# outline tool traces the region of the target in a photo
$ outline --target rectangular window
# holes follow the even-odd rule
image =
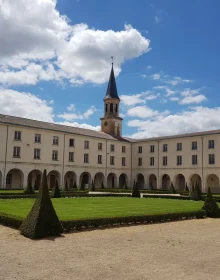
[[[167,161],[168,163],[167,159],[167,156],[164,156],[163,159],[163,166],[167,166]]]
[[[98,155],[98,164],[102,164],[102,155]]]
[[[113,152],[115,151],[115,147],[112,143],[110,146],[110,151]]]
[[[84,144],[84,148],[87,149],[89,149],[89,141],[85,140]]]
[[[192,155],[192,165],[197,165],[197,155]]]
[[[150,166],[154,166],[154,157],[150,157]]]
[[[124,157],[122,157],[122,166],[126,166],[126,158]]]
[[[209,164],[215,164],[215,155],[213,154],[209,154]]]
[[[58,145],[59,143],[59,137],[57,136],[53,136],[53,145]]]
[[[56,160],[54,161],[58,160],[58,151],[57,150],[53,150],[52,153],[52,160]]]
[[[41,134],[35,134],[35,143],[41,143]]]
[[[211,149],[215,148],[214,147],[214,140],[209,140],[208,148]]]
[[[142,166],[142,158],[140,156],[138,159],[138,166]]]
[[[14,140],[21,140],[21,131],[15,131],[14,136]]]
[[[101,151],[102,151],[102,143],[98,143],[98,150]]]
[[[182,151],[182,143],[177,143],[177,151]]]
[[[21,148],[20,147],[16,147],[16,145],[13,149],[13,157],[18,158],[20,158],[20,154]]]
[[[74,147],[74,139],[69,139],[69,147]]]
[[[122,146],[122,153],[126,153],[126,146]]]
[[[114,161],[114,156],[110,156],[110,165],[114,165],[115,164]]]
[[[177,165],[182,165],[182,156],[177,156]]]
[[[40,149],[36,149],[35,147],[34,152],[34,159],[40,159]]]
[[[84,154],[84,163],[89,163],[89,154]]]
[[[197,150],[197,141],[193,141],[192,144],[192,150]]]
[[[138,146],[138,153],[142,153],[142,146]]]
[[[154,145],[150,145],[150,152],[153,153],[154,153]]]
[[[167,152],[168,150],[168,145],[167,144],[163,144],[163,152]]]
[[[74,162],[74,152],[69,152],[69,162]]]

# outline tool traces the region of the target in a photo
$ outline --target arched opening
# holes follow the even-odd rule
[[[6,180],[6,188],[19,189],[23,188],[23,181],[24,177],[23,172],[19,169],[12,169],[7,173]]]
[[[170,189],[171,184],[170,177],[168,174],[164,174],[162,177],[162,189],[166,189],[164,190]]]
[[[56,179],[58,182],[58,186],[60,186],[60,173],[58,171],[54,170],[53,170],[49,172],[47,177],[48,187],[52,189],[53,188],[55,187]]]
[[[35,183],[38,189],[39,189],[41,183],[42,173],[40,170],[32,170],[28,175],[27,183],[30,182],[31,182],[32,187],[36,186],[35,185]]]
[[[75,184],[76,180],[76,176],[75,172],[71,171],[70,171],[66,172],[66,173],[64,177],[64,185],[66,185],[67,183],[68,188],[73,188]]]
[[[91,183],[91,177],[90,173],[87,172],[83,172],[80,177],[80,187],[84,189],[89,188]]]
[[[157,187],[157,179],[156,175],[152,174],[149,176],[149,189],[156,189]]]
[[[195,174],[191,176],[191,188],[194,184],[195,187],[197,183],[198,184],[200,189],[201,190],[202,190],[201,177],[197,174]]]
[[[180,174],[179,173],[176,177],[175,184],[175,188],[182,191],[186,188],[185,187],[186,184],[184,175]]]
[[[110,112],[113,112],[113,103],[111,103],[110,106]]]
[[[218,176],[214,174],[211,174],[207,176],[206,191],[207,193],[208,187],[210,187],[212,192],[215,193],[220,193],[220,189],[219,180]]]
[[[128,184],[127,179],[127,175],[125,174],[121,174],[119,177],[119,188],[124,188],[124,186]]]
[[[110,173],[107,178],[107,188],[113,188],[117,187],[116,184],[116,175],[114,173]]]
[[[100,172],[98,172],[94,177],[94,184],[95,188],[99,189],[100,188],[102,187],[102,182],[104,186],[104,174]]]
[[[144,189],[145,187],[145,180],[143,174],[142,175],[141,173],[137,175],[137,180],[138,188],[140,189]]]
[[[116,103],[115,107],[115,111],[117,114],[118,110],[118,105]]]

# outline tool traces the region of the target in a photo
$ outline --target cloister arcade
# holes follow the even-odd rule
[[[176,190],[184,190],[187,182],[188,187],[191,188],[193,184],[199,184],[199,186],[205,193],[210,185],[212,192],[216,193],[220,193],[220,182],[218,174],[205,174],[203,180],[201,174],[185,174],[183,173],[174,175],[165,173],[160,175],[154,174],[136,173],[131,181],[127,173],[122,173],[112,172],[106,175],[102,172],[93,172],[85,171],[80,173],[76,171],[67,171],[62,174],[62,170],[48,170],[47,180],[49,188],[53,188],[57,179],[58,185],[62,188],[67,183],[68,187],[71,188],[76,184],[78,188],[83,185],[86,187],[90,186],[93,180],[96,189],[102,188],[102,183],[105,188],[123,188],[126,184],[128,188],[132,188],[134,179],[138,184],[139,189],[161,189],[168,190],[172,182]],[[13,168],[5,173],[5,177],[3,178],[4,171],[0,170],[0,188],[17,189],[25,188],[29,180],[33,187],[36,183],[38,188],[39,188],[42,178],[43,170],[35,169],[25,172],[17,168]],[[63,175],[63,181],[61,178]]]

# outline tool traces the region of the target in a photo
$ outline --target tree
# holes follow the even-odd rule
[[[102,180],[101,189],[105,189],[103,181]]]
[[[126,182],[125,183],[123,187],[124,190],[127,190],[128,188]]]
[[[74,183],[73,188],[77,189],[76,181],[74,181]]]
[[[25,194],[34,194],[35,192],[33,188],[30,180],[29,179],[27,187],[24,191]]]
[[[189,192],[189,187],[188,189],[187,181],[186,183],[184,191],[187,192]]]
[[[213,197],[211,192],[211,188],[209,186],[208,191],[206,198],[206,199],[202,208],[202,210],[205,210],[208,217],[212,217],[217,218],[215,217],[220,217],[220,210],[218,204],[217,204],[215,199]]]
[[[140,194],[138,186],[138,185],[137,181],[136,184],[134,180],[134,184],[132,190],[132,197],[139,198],[140,198]]]
[[[61,193],[59,188],[57,178],[55,182],[55,187],[53,193],[52,197],[53,196],[55,198],[61,198]]]
[[[195,200],[196,201],[201,200],[202,196],[201,198],[201,191],[198,184],[197,185],[197,182],[195,186],[193,182],[192,189],[189,194],[191,200]]]
[[[92,182],[91,186],[90,191],[95,191],[95,187],[93,179]]]
[[[58,218],[53,206],[49,193],[47,181],[47,173],[45,168],[43,173],[43,177],[41,185],[39,189],[39,192],[34,204],[26,219],[23,222],[20,228],[20,233],[25,236],[32,239],[37,239],[50,236],[60,236],[61,233],[63,233],[63,228]]]
[[[170,189],[173,194],[177,193],[176,192],[175,188],[174,187],[173,183],[171,183],[171,188]]]

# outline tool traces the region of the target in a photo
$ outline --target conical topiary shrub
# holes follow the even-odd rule
[[[150,183],[149,188],[149,190],[153,190],[154,189],[152,183]]]
[[[56,180],[55,184],[55,188],[54,188],[52,196],[55,198],[61,198],[61,193],[58,185],[58,181]]]
[[[91,186],[90,191],[95,191],[95,187],[93,179],[92,182]]]
[[[128,188],[126,182],[125,183],[123,187],[124,190],[127,190]]]
[[[176,191],[174,187],[173,183],[171,183],[171,188],[170,189],[173,194],[176,194]]]
[[[74,181],[74,183],[73,188],[76,189],[77,189],[76,181]]]
[[[47,182],[47,174],[45,169],[43,175],[42,183],[39,190],[39,193],[32,208],[27,217],[23,222],[20,228],[20,233],[25,236],[32,239],[37,239],[50,236],[60,236],[61,233],[63,233],[63,228],[58,218],[49,195],[49,192]]]
[[[189,189],[187,183],[186,183],[185,187],[184,192],[189,192]]]
[[[35,180],[34,186],[34,190],[38,190],[37,180]]]
[[[132,190],[132,197],[139,198],[140,198],[140,194],[138,186],[138,185],[137,181],[136,184],[134,180],[134,184]]]
[[[206,211],[206,215],[209,217],[214,217],[212,218],[220,217],[220,210],[218,205],[213,197],[211,192],[211,188],[209,186],[207,196],[203,206],[202,209]]]
[[[105,189],[103,181],[102,180],[101,189]]]
[[[65,182],[64,191],[68,191],[69,190],[68,185],[67,179]]]
[[[197,182],[196,185],[195,190],[197,193],[199,199],[200,201],[202,197],[202,193],[199,185],[199,182]]]
[[[33,188],[30,180],[29,179],[27,187],[24,191],[25,194],[34,194],[35,192]]]

